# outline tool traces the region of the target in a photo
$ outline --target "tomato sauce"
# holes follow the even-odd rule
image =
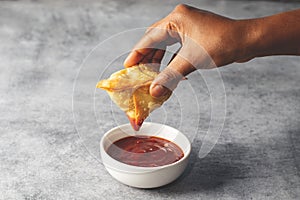
[[[184,155],[183,151],[174,143],[168,140],[161,138],[153,136],[129,136],[116,141],[108,148],[107,153],[112,157],[117,160],[126,164],[131,165],[145,167],[152,167],[161,166],[173,163],[181,159]]]

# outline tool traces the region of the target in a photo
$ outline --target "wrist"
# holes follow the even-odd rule
[[[281,13],[266,17],[254,19],[245,20],[241,20],[237,22],[242,27],[240,28],[243,32],[242,43],[240,53],[237,55],[240,61],[246,61],[256,57],[276,55],[300,55],[300,40],[299,36],[300,28],[299,24],[300,18],[300,14],[299,10],[289,11],[291,12]]]
[[[238,45],[236,49],[236,53],[235,62],[243,62],[248,61],[260,55],[262,48],[263,44],[262,35],[264,34],[259,21],[255,19],[248,19],[246,20],[237,20],[236,23],[237,23],[236,30],[238,32],[239,38]]]

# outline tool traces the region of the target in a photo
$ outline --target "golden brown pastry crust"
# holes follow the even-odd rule
[[[135,130],[139,130],[143,122],[154,109],[159,107],[171,96],[171,91],[165,95],[161,97],[157,98],[151,96],[149,90],[150,85],[154,79],[158,74],[152,67],[144,64],[140,64],[135,66],[118,71],[112,74],[108,79],[102,80],[98,83],[96,87],[103,89],[107,91],[111,98],[127,115],[132,126]]]

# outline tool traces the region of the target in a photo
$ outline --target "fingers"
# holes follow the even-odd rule
[[[163,59],[165,52],[165,50],[161,49],[159,49],[155,51],[152,56],[147,62],[147,63],[151,63],[149,64],[155,67],[153,68],[158,72],[160,68],[160,64],[162,59]]]
[[[159,97],[165,95],[168,91],[169,90],[173,91],[176,87],[178,84],[180,80],[184,79],[185,76],[191,72],[195,70],[195,67],[185,59],[184,58],[180,56],[182,50],[180,50],[178,54],[175,56],[166,69],[163,70],[156,78],[152,83],[150,87],[150,94],[155,97]]]
[[[159,98],[157,97],[159,97],[163,96],[169,92],[167,91],[173,91],[176,87],[178,83],[181,79],[181,77],[183,77],[180,73],[175,70],[171,68],[168,67],[162,71],[156,78],[152,83],[150,87],[150,92],[151,96]]]
[[[145,61],[155,61],[155,64],[156,63],[160,62],[163,57],[166,46],[167,46],[165,42],[169,36],[168,37],[168,32],[166,29],[156,28],[151,28],[147,30],[147,31],[140,41],[137,43],[133,50],[124,61],[124,66],[126,67],[130,67],[137,64],[141,62],[145,63]]]
[[[139,60],[128,65],[124,67],[127,68],[140,63],[147,64],[148,64],[152,65],[154,70],[159,71],[161,61],[163,58],[165,53],[165,49],[151,49],[147,55],[143,55],[139,54],[134,57]]]
[[[133,50],[128,56],[125,60],[124,63],[125,68],[130,67],[139,63],[145,56],[146,55],[150,52],[150,48],[149,51],[149,52],[142,51],[138,50]]]
[[[141,59],[139,63],[160,63],[164,55],[165,51],[165,49],[152,49],[152,51],[151,51],[146,55],[145,55],[143,59]]]
[[[152,58],[151,62],[154,63],[161,63],[161,59],[162,60],[165,53],[165,49],[160,49],[156,50],[156,51],[152,57]]]

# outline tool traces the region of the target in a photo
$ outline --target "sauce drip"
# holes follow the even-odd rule
[[[119,161],[126,164],[131,165],[145,167],[152,167],[161,166],[173,163],[181,159],[184,155],[183,151],[174,143],[168,140],[161,138],[153,136],[129,136],[116,141],[108,148],[107,152],[110,156]]]

